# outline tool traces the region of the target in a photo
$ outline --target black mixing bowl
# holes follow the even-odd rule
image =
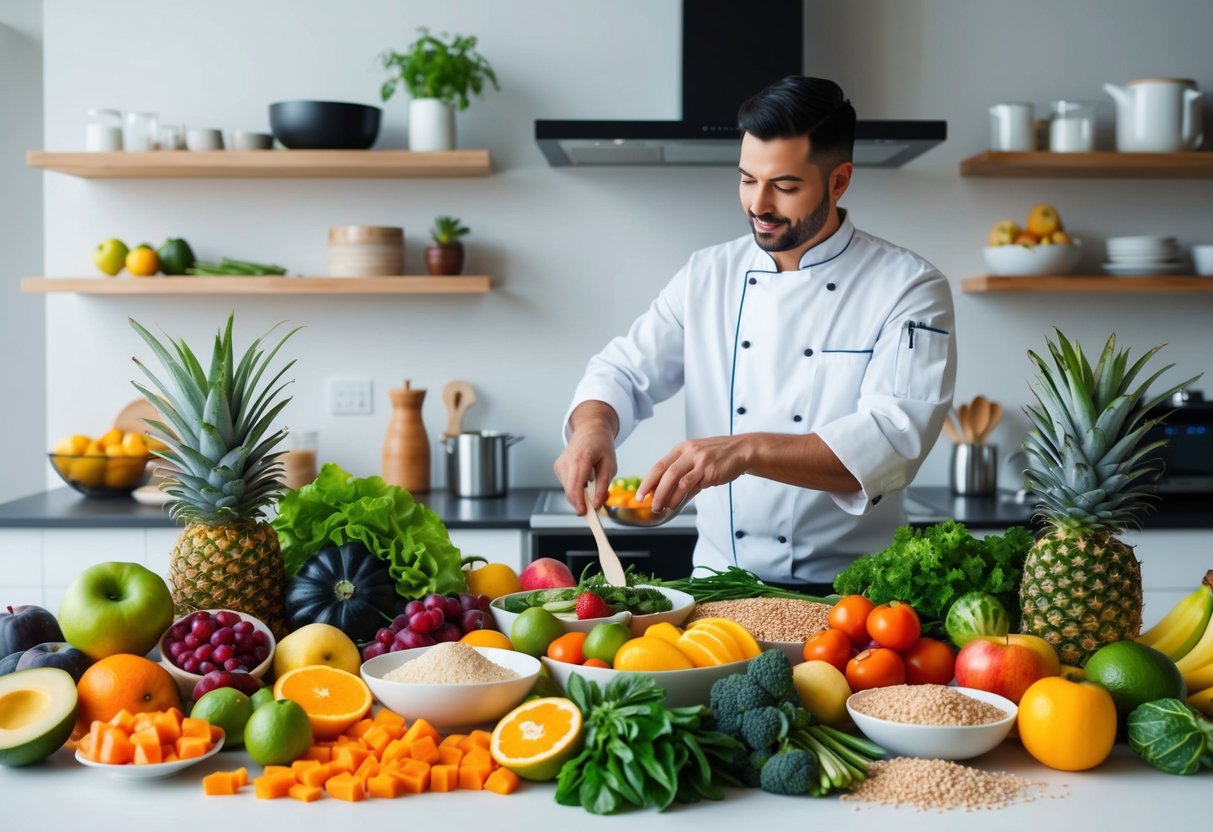
[[[273,102],[269,107],[269,118],[271,129],[276,139],[284,146],[291,149],[369,149],[375,142],[379,133],[381,108],[354,103],[304,100]]]

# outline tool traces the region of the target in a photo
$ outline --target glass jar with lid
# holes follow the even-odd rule
[[[1094,150],[1095,118],[1096,101],[1057,100],[1052,102],[1052,114],[1049,127],[1049,148],[1052,152],[1071,153],[1090,152]]]
[[[86,115],[85,138],[85,150],[89,152],[104,152],[121,151],[123,147],[122,113],[115,109],[89,109]]]

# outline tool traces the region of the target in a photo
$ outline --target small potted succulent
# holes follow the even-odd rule
[[[427,28],[420,27],[420,36],[402,53],[390,49],[381,54],[382,66],[393,74],[381,87],[381,99],[386,102],[392,97],[398,86],[403,86],[412,98],[409,110],[409,149],[416,151],[452,150],[456,147],[454,111],[468,109],[470,94],[481,95],[487,82],[500,90],[495,73],[488,61],[476,51],[477,37],[456,35],[448,40],[433,36]]]
[[[435,224],[431,234],[435,244],[425,248],[425,260],[427,268],[431,275],[456,275],[461,273],[464,260],[464,248],[460,239],[471,230],[461,225],[459,218],[440,216],[435,219]]]

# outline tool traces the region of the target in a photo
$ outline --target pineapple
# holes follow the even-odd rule
[[[1029,459],[1025,483],[1042,497],[1037,509],[1047,525],[1026,557],[1020,588],[1023,631],[1044,638],[1056,648],[1063,663],[1081,666],[1096,649],[1110,642],[1138,637],[1141,625],[1142,589],[1139,563],[1131,547],[1116,538],[1125,527],[1137,524],[1136,513],[1147,506],[1160,468],[1151,456],[1164,442],[1143,443],[1143,437],[1159,419],[1150,417],[1152,409],[1195,378],[1148,399],[1147,388],[1173,365],[1168,365],[1134,388],[1134,379],[1160,347],[1153,348],[1129,367],[1128,351],[1117,352],[1115,335],[1110,336],[1093,371],[1077,343],[1071,343],[1058,330],[1056,343],[1048,342],[1053,364],[1028,351],[1039,372],[1032,390],[1038,405],[1024,408],[1033,426],[1023,445]]]
[[[275,530],[262,517],[264,510],[282,491],[280,452],[272,451],[287,432],[266,433],[290,399],[278,399],[286,383],[275,387],[294,361],[261,383],[269,364],[293,331],[287,333],[267,355],[258,338],[237,361],[234,353],[231,315],[223,332],[216,335],[209,371],[205,371],[184,340],[170,341],[172,352],[132,318],[130,323],[156,355],[167,372],[163,381],[135,359],[152,386],[133,383],[165,420],[147,422],[167,447],[155,454],[166,462],[161,468],[171,516],[186,524],[171,553],[170,584],[177,615],[198,609],[223,608],[244,612],[263,620],[278,637],[285,635],[283,560]]]

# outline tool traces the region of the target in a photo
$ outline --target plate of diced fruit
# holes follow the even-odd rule
[[[93,720],[89,731],[77,743],[75,759],[83,765],[102,770],[122,779],[152,779],[168,777],[217,754],[224,744],[224,731],[204,720],[185,717],[175,707],[163,711],[135,714],[123,711],[109,721]]]

